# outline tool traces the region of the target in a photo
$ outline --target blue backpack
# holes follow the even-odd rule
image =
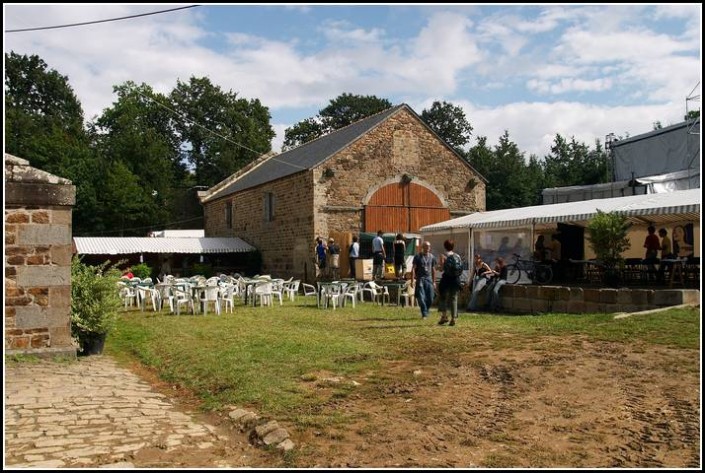
[[[464,270],[462,260],[459,255],[454,253],[447,258],[444,264],[444,272],[457,278],[462,275]]]

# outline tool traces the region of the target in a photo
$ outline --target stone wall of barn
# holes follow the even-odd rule
[[[5,154],[5,354],[24,353],[53,356],[58,355],[75,356],[76,350],[72,343],[70,330],[72,234],[72,209],[75,202],[75,187],[67,180],[33,168],[25,160]]]
[[[205,234],[209,237],[224,237],[237,236],[258,249],[262,253],[263,272],[277,276],[291,276],[312,281],[314,274],[313,262],[314,234],[314,221],[312,212],[313,188],[311,173],[306,171],[236,194],[205,205]],[[265,215],[265,200],[268,193],[273,196],[272,219],[268,220]],[[232,224],[230,229],[227,224],[228,201],[232,203]]]

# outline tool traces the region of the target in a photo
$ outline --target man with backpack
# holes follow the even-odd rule
[[[454,240],[445,240],[444,245],[446,252],[443,261],[443,273],[438,287],[439,291],[439,310],[441,317],[438,324],[443,325],[449,322],[449,326],[454,326],[458,315],[458,294],[461,287],[460,278],[463,272],[463,267],[462,258],[457,254],[453,252],[454,244]],[[451,317],[450,322],[447,316],[447,307],[450,306]]]

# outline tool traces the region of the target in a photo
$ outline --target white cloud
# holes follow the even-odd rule
[[[612,85],[612,80],[608,78],[604,79],[585,80],[581,79],[564,78],[556,82],[548,81],[544,81],[532,79],[527,82],[527,88],[543,94],[549,93],[554,94],[561,94],[569,92],[601,91],[608,90]]]
[[[511,140],[517,144],[520,150],[526,153],[525,157],[528,161],[529,155],[534,154],[541,158],[548,154],[556,134],[560,134],[569,139],[573,137],[593,148],[597,138],[603,143],[605,136],[612,132],[619,136],[632,136],[651,131],[653,122],[660,121],[665,125],[681,122],[684,114],[680,103],[670,103],[661,105],[625,107],[598,106],[575,102],[557,102],[553,103],[541,102],[519,102],[491,108],[478,107],[471,103],[458,100],[452,103],[462,106],[468,119],[474,128],[473,136],[487,136],[489,146],[497,145],[500,136],[507,130]]]

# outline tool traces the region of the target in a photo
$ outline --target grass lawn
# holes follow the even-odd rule
[[[331,397],[344,398],[354,389],[348,382],[335,385],[332,393],[310,389],[306,382],[338,377],[349,379],[364,378],[367,384],[386,378],[385,365],[401,360],[424,359],[427,353],[442,359],[453,356],[459,349],[466,353],[479,349],[536,348],[544,351],[563,336],[578,336],[593,340],[643,345],[645,350],[654,344],[680,349],[698,349],[700,336],[699,310],[674,309],[663,312],[614,320],[612,314],[552,314],[532,316],[470,314],[462,313],[456,327],[436,326],[438,318],[434,309],[430,320],[422,321],[418,309],[389,306],[383,307],[367,302],[352,308],[325,310],[286,301],[282,307],[276,305],[272,308],[236,306],[233,314],[179,315],[133,310],[124,313],[116,330],[109,335],[105,352],[123,361],[138,361],[154,370],[164,380],[192,391],[202,400],[205,410],[221,410],[232,404],[253,409],[263,414],[302,425],[308,422]]]

